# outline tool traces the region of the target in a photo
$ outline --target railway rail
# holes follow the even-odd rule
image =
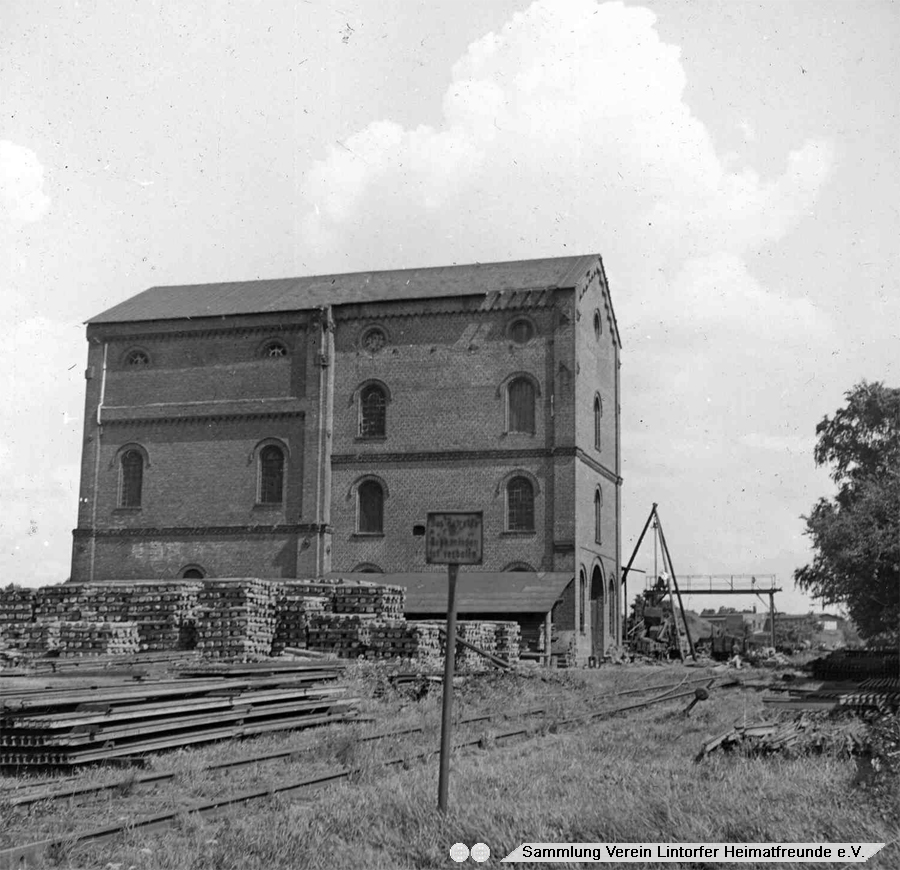
[[[111,825],[54,837],[31,843],[0,850],[0,870],[22,870],[39,866],[39,862],[49,851],[109,840],[127,831],[151,832],[164,829],[187,813],[210,819],[236,806],[277,796],[301,796],[359,775],[363,772],[360,767],[327,772],[317,776],[226,796],[210,802],[199,802],[170,811],[152,814]],[[616,697],[660,690],[662,694],[628,705],[598,710],[556,721],[556,728],[582,726],[594,721],[654,705],[696,696],[696,689],[677,690],[695,683],[705,683],[707,688],[713,688],[716,679],[704,676],[664,686],[650,686],[614,694],[607,697]],[[42,797],[33,795],[20,801],[19,806],[38,801],[76,797],[116,788],[118,784],[68,788]],[[406,766],[429,759],[436,754],[437,749],[428,749],[408,755],[389,758],[380,763],[383,768]],[[294,750],[268,754],[210,766],[207,770],[219,770],[298,754]],[[525,725],[490,736],[494,744],[535,735],[534,726]],[[368,742],[399,737],[424,731],[425,727],[412,727],[389,732],[359,737],[358,742]],[[453,750],[485,745],[483,735],[454,742]],[[145,784],[161,782],[176,776],[170,773],[159,773],[136,779]],[[464,719],[458,724],[471,724],[496,718],[493,714]],[[524,719],[547,714],[545,707],[518,714]],[[740,684],[736,680],[718,685],[721,689]]]

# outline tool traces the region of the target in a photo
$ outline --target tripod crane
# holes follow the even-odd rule
[[[679,652],[683,660],[688,654],[696,661],[696,654],[685,612],[681,595],[659,514],[657,502],[653,504],[633,552],[623,572],[622,580],[624,601],[628,607],[627,584],[628,575],[647,532],[652,525],[654,536],[654,565],[656,569],[656,547],[657,539],[662,553],[666,587],[666,593],[670,599]],[[675,604],[676,598],[678,607],[676,612]]]

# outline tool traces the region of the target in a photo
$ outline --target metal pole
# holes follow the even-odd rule
[[[627,624],[628,612],[627,576],[635,559],[643,540],[652,519],[656,511],[657,504],[653,503],[651,511],[644,526],[630,558],[626,566],[623,570],[622,580],[624,604],[624,624]]]
[[[771,644],[773,650],[776,646],[775,614],[774,601],[774,593],[770,591],[769,595],[770,603],[770,622]]]
[[[443,688],[442,723],[439,770],[438,807],[440,811],[446,812],[448,807],[449,777],[449,767],[451,743],[453,683],[456,643],[456,588],[458,572],[458,564],[448,564],[448,578],[449,582],[447,616],[445,662]]]
[[[696,654],[688,623],[685,614],[681,593],[678,586],[677,580],[661,522],[656,511],[656,505],[654,504],[653,512],[655,516],[661,544],[665,560],[667,561],[678,600],[679,607],[684,625],[691,656],[696,662]]]

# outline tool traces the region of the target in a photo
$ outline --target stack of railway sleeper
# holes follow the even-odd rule
[[[205,579],[198,593],[198,605],[195,612],[196,616],[197,647],[204,656],[216,658],[245,658],[270,655],[275,637],[277,604],[282,591],[279,583],[250,578],[234,579]]]
[[[74,657],[116,654],[124,655],[139,652],[140,644],[137,624],[132,622],[59,622],[59,648],[61,657]]]
[[[98,762],[248,735],[307,727],[349,719],[355,711],[356,699],[346,697],[344,686],[321,684],[334,683],[342,669],[318,663],[307,666],[297,663],[284,667],[229,669],[202,672],[200,677],[152,682],[126,682],[82,688],[43,688],[39,690],[4,691],[0,700],[0,767],[67,766]]]

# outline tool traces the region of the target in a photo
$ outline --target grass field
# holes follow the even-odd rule
[[[634,703],[635,698],[610,699],[611,692],[698,676],[698,671],[677,666],[636,667],[472,679],[456,691],[457,718],[487,711],[504,713],[502,720],[457,729],[455,737],[482,736],[482,747],[453,754],[448,814],[437,812],[437,757],[388,770],[379,764],[385,758],[438,747],[440,692],[416,701],[390,690],[375,698],[373,671],[353,668],[353,692],[364,696],[364,712],[378,722],[172,753],[154,760],[155,769],[180,771],[177,780],[155,794],[127,788],[83,805],[35,805],[29,811],[0,806],[0,844],[8,846],[190,803],[228,791],[239,791],[342,766],[357,770],[351,780],[302,800],[271,798],[207,821],[185,813],[175,827],[157,834],[132,833],[113,843],[59,850],[46,866],[131,870],[323,868],[423,868],[460,866],[448,858],[451,844],[485,842],[491,849],[490,867],[523,842],[891,842],[868,867],[900,868],[900,791],[884,775],[872,785],[857,786],[857,762],[841,749],[797,758],[714,753],[699,763],[693,760],[704,741],[734,725],[773,720],[757,691],[721,688],[685,717],[686,700],[662,704],[573,727],[557,727],[562,720],[589,710]],[[201,771],[205,763],[287,746],[305,750],[292,761],[241,768],[222,778]],[[549,713],[530,721],[534,735],[504,745],[492,738],[517,721],[517,712],[543,706]],[[390,730],[410,724],[424,724],[425,733],[387,742],[357,743],[359,734]],[[82,777],[122,781],[122,772],[95,770]],[[699,867],[703,864],[646,864],[631,867]]]

